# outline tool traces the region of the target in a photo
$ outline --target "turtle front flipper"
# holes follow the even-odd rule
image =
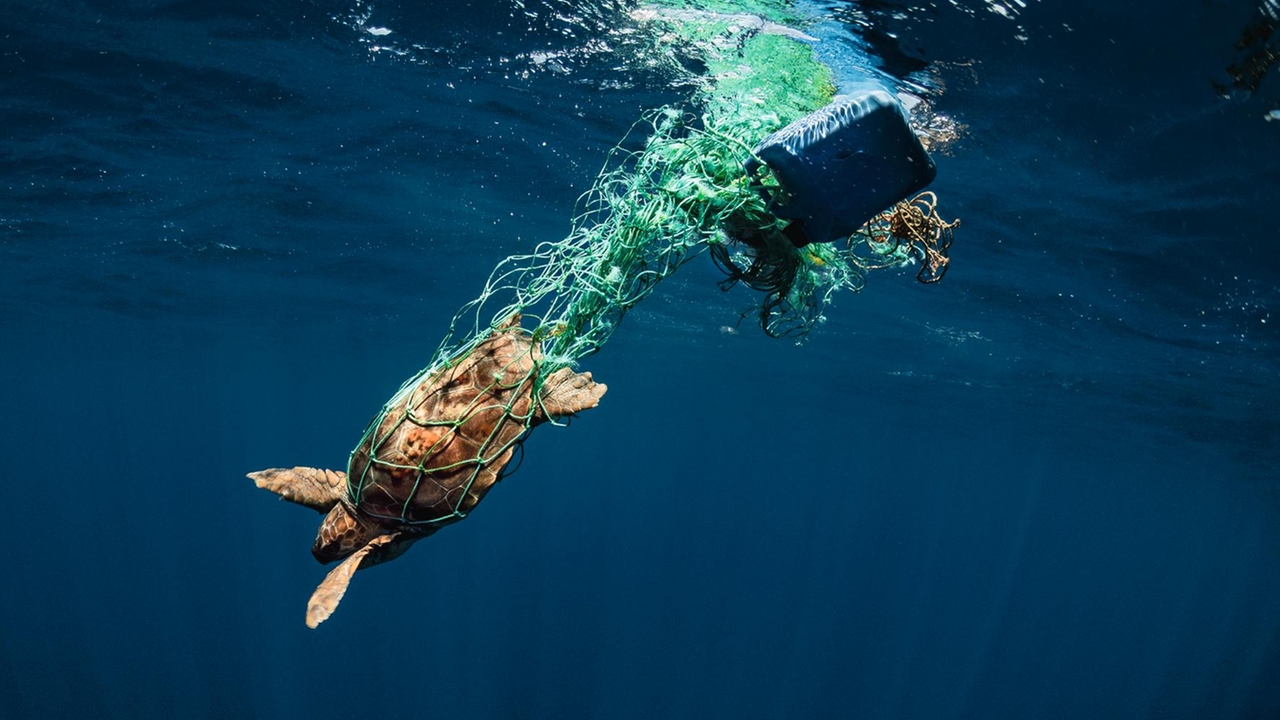
[[[329,573],[313,593],[308,603],[306,617],[307,626],[313,629],[330,617],[344,596],[352,576],[357,570],[394,559],[402,554],[421,537],[415,536],[405,536],[398,531],[372,539]]]
[[[323,513],[329,512],[346,491],[346,472],[304,467],[275,468],[249,473],[248,477],[254,480],[257,487],[269,490],[279,495],[284,499],[309,507]]]
[[[560,417],[597,407],[608,386],[594,382],[590,373],[577,373],[565,366],[545,378],[541,394],[541,407],[550,418]]]

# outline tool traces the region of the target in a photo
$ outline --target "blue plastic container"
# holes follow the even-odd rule
[[[936,177],[936,167],[910,127],[906,113],[895,96],[878,88],[853,96],[839,96],[831,104],[766,137],[753,151],[768,165],[784,189],[769,199],[772,212],[780,218],[793,220],[786,233],[798,247],[813,242],[830,242],[850,235],[879,213],[925,188]],[[753,175],[761,165],[753,158],[745,169]]]

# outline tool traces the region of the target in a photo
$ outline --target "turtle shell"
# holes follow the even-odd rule
[[[359,513],[386,522],[422,526],[423,532],[461,519],[475,507],[499,478],[526,430],[546,419],[535,399],[541,356],[529,332],[520,328],[518,316],[466,353],[427,374],[419,381],[401,390],[375,419],[351,457],[348,475],[348,498]]]

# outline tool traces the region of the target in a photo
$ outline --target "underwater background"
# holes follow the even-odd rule
[[[805,342],[769,339],[739,313],[759,299],[743,288],[722,294],[710,259],[690,263],[630,314],[608,345],[581,365],[610,388],[598,410],[529,438],[523,463],[467,522],[434,535],[397,562],[358,575],[337,614],[315,632],[302,625],[305,600],[325,572],[308,554],[319,516],[254,488],[246,471],[296,465],[342,468],[368,419],[434,352],[452,317],[502,258],[563,235],[606,155],[644,111],[691,96],[637,40],[629,3],[602,1],[67,0],[4,4],[0,28],[0,443],[5,494],[0,612],[0,718],[1280,718],[1280,313],[1280,173],[1280,104],[1271,0],[827,2],[805,6],[839,26],[824,41],[851,73],[877,69],[959,128],[933,183],[944,216],[962,218],[945,280],[921,286],[910,270],[873,272],[862,294],[843,293]]]

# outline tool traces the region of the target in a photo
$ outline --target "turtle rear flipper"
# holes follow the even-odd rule
[[[547,376],[544,382],[541,395],[541,405],[552,419],[597,407],[600,400],[607,390],[607,386],[593,381],[590,373],[577,373],[566,366]]]
[[[344,596],[353,574],[358,570],[388,561],[400,556],[415,542],[422,538],[413,536],[405,537],[399,531],[374,538],[354,553],[329,573],[313,593],[308,603],[306,617],[307,626],[313,629],[330,617]]]
[[[309,507],[323,513],[329,512],[346,491],[346,472],[304,467],[275,468],[249,473],[248,477],[254,480],[257,487],[269,490],[279,495],[284,499]]]

